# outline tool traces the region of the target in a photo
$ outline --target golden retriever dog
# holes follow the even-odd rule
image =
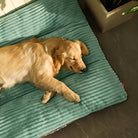
[[[89,52],[85,44],[77,40],[73,41],[68,40],[63,38],[53,37],[55,38],[43,39],[34,38],[21,42],[21,43],[8,46],[0,48],[0,89],[10,88],[11,87],[18,83],[30,82],[31,83],[43,90],[48,92],[43,95],[42,99],[42,103],[47,103],[55,94],[56,93],[63,95],[64,97],[70,101],[74,102],[78,102],[81,100],[80,99],[79,95],[74,92],[69,88],[62,82],[54,78],[54,76],[58,74],[60,69],[68,69],[74,72],[78,73],[82,73],[86,71],[86,66],[83,61],[82,59],[82,55],[88,55]]]

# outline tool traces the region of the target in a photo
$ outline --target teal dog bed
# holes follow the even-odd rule
[[[62,81],[74,91],[80,95],[81,99],[81,103],[72,103],[68,101],[63,97],[61,95],[57,95],[53,98],[46,104],[42,104],[40,100],[44,92],[28,83],[22,84],[18,84],[14,87],[6,90],[0,95],[0,138],[37,138],[69,123],[77,119],[85,116],[91,113],[102,109],[107,107],[124,101],[127,99],[127,95],[122,86],[118,78],[108,63],[101,49],[95,36],[91,30],[76,0],[38,0],[0,19],[0,46],[3,46],[21,42],[32,37],[44,38],[57,37],[63,37],[72,40],[77,39],[83,42],[88,46],[90,53],[88,56],[84,56],[83,59],[87,66],[87,72],[80,74],[76,74],[72,72],[68,71],[61,71],[57,78]]]

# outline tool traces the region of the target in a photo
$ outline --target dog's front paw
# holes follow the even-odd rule
[[[72,102],[80,102],[80,96],[77,94],[73,92],[71,93],[64,93],[63,96],[67,99]]]
[[[43,104],[47,103],[55,94],[55,92],[47,91],[43,96],[41,100]]]
[[[47,103],[48,102],[50,98],[49,95],[45,94],[44,94],[41,100],[43,104]]]

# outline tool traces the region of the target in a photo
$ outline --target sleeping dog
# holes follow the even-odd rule
[[[74,72],[78,73],[82,73],[86,71],[86,66],[83,61],[82,59],[82,55],[88,55],[89,52],[85,44],[78,40],[72,41],[63,38],[53,37],[55,38],[43,39],[34,38],[21,42],[21,43],[8,46],[0,48],[0,89],[10,88],[11,87],[18,83],[30,82],[31,83],[43,90],[48,92],[43,95],[42,99],[42,103],[47,103],[55,94],[56,93],[63,95],[64,97],[70,101],[74,102],[78,102],[81,100],[80,99],[79,95],[74,92],[69,88],[62,82],[54,78],[54,76],[58,74],[60,69],[68,69]]]

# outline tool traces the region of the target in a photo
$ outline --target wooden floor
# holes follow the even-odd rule
[[[99,32],[99,30],[89,10],[85,6],[81,5],[92,29],[97,37],[101,47],[107,59],[112,67],[119,77],[121,81],[125,84],[126,90],[128,94],[128,99],[126,102],[112,106],[100,111],[93,113],[88,116],[78,120],[72,123],[66,127],[50,135],[42,138],[138,138],[138,14],[136,14],[134,18],[127,22],[103,34]]]

